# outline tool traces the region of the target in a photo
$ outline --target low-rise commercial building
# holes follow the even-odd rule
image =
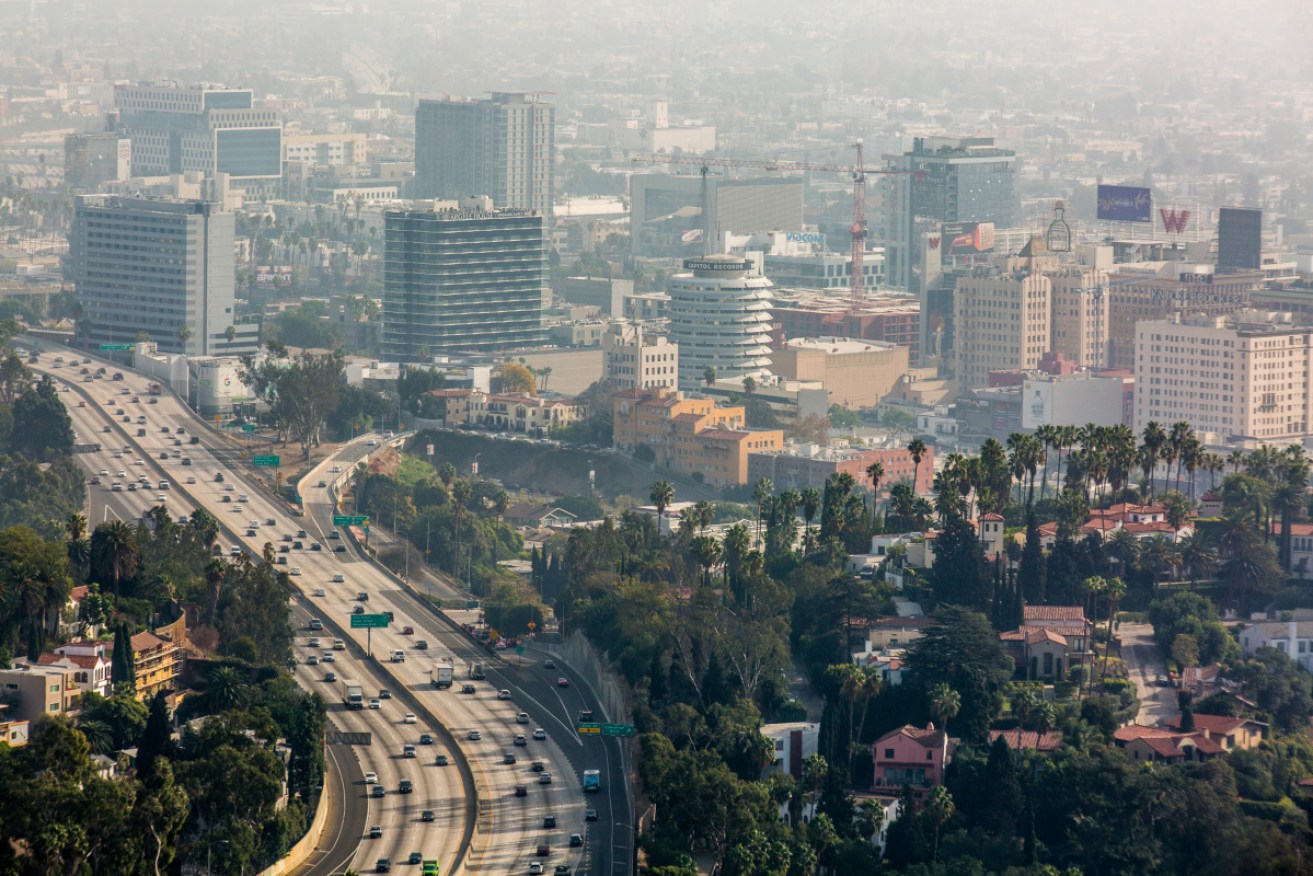
[[[789,340],[771,354],[771,371],[776,375],[788,379],[819,382],[828,394],[828,402],[855,410],[876,406],[891,390],[908,368],[909,347],[884,342],[857,340],[838,337],[815,337]]]
[[[934,448],[928,446],[918,468],[905,448],[881,449],[861,449],[846,447],[822,447],[811,444],[796,444],[781,450],[750,454],[748,480],[753,483],[763,478],[769,478],[778,489],[815,487],[821,489],[830,476],[842,472],[852,475],[859,485],[869,488],[870,480],[865,471],[874,463],[880,463],[885,470],[880,484],[881,493],[887,493],[892,485],[902,482],[914,482],[917,495],[929,493],[932,489],[934,472]]]
[[[630,453],[644,447],[650,449],[659,465],[717,487],[748,483],[748,461],[750,453],[781,449],[783,445],[783,431],[776,429],[750,430],[743,428],[746,418],[743,406],[718,407],[712,399],[686,397],[665,387],[653,389],[634,389],[618,393],[614,400],[614,441],[616,448]]]
[[[894,297],[878,297],[869,299],[854,308],[847,299],[787,289],[779,289],[771,309],[772,318],[786,338],[796,338],[829,336],[896,344],[908,348],[909,362],[916,362],[919,354],[918,337],[921,305],[914,298]]]

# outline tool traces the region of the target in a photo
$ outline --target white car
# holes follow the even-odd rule
[[[506,689],[501,689],[498,694],[498,700],[511,700],[511,695],[510,691]]]
[[[301,576],[301,570],[299,566],[294,566],[290,568],[290,574],[293,576]]]
[[[344,583],[345,581],[343,574],[334,574],[331,579],[332,583]]]
[[[376,784],[378,781],[377,772],[365,772],[365,784]]]
[[[235,486],[231,483],[227,483],[225,486],[225,491],[230,492],[235,492]]]
[[[244,494],[241,494],[236,497],[238,502],[244,503],[249,501],[248,497]]]
[[[369,708],[372,710],[377,710],[381,709],[381,701],[377,698],[371,698],[369,701]]]
[[[313,648],[321,648],[321,641],[320,637],[311,637],[308,643],[308,647]]]
[[[326,592],[324,588],[317,588],[314,592],[315,597],[326,597]]]
[[[404,715],[403,720],[405,724],[416,724],[417,720],[416,716],[410,712],[406,712]]]
[[[532,735],[535,740],[541,741],[547,739],[546,734],[543,728],[535,728]]]

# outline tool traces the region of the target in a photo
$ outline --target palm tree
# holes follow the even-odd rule
[[[749,400],[757,388],[757,380],[751,375],[749,375],[744,377],[742,382],[744,391],[745,401]]]
[[[1043,424],[1036,431],[1035,436],[1041,444],[1043,452],[1043,474],[1041,482],[1040,498],[1041,502],[1045,497],[1048,479],[1049,459],[1049,453],[1055,439],[1056,429],[1052,424]]]
[[[723,553],[720,543],[712,536],[700,535],[693,538],[690,543],[690,550],[697,563],[703,568],[703,587],[710,587],[711,581],[711,570],[722,559]]]
[[[714,509],[710,502],[703,500],[699,500],[691,509],[693,519],[700,533],[704,533],[707,528],[714,520]]]
[[[731,588],[736,587],[747,556],[751,551],[751,537],[747,529],[740,524],[735,524],[726,531],[721,546],[725,575]]]
[[[1153,488],[1153,475],[1158,462],[1163,458],[1163,449],[1169,439],[1161,424],[1155,421],[1150,421],[1146,425],[1142,435],[1142,442],[1141,465],[1145,472],[1147,483],[1147,503],[1152,504]]]
[[[663,528],[664,514],[667,507],[674,502],[675,496],[674,488],[668,481],[660,480],[653,484],[650,491],[650,500],[657,510],[658,514],[658,533],[660,534]]]
[[[961,706],[961,696],[946,683],[940,682],[929,690],[930,710],[936,722],[936,726],[942,729],[946,727],[947,723],[958,714]]]
[[[78,721],[77,727],[86,739],[92,752],[98,754],[107,754],[113,750],[113,732],[110,726],[104,721],[92,719]]]
[[[81,578],[90,558],[90,542],[86,535],[86,518],[80,514],[73,514],[65,521],[66,543],[66,551],[71,569]]]
[[[774,483],[768,478],[763,477],[754,484],[753,493],[753,497],[757,506],[756,522],[757,536],[757,541],[760,542],[761,538],[761,528],[762,510],[764,502],[772,496],[774,491]]]
[[[914,476],[912,486],[914,493],[919,483],[919,467],[927,452],[927,447],[924,441],[920,437],[915,437],[907,444],[907,449],[914,465]]]
[[[942,828],[951,818],[954,812],[954,804],[951,796],[945,787],[937,785],[930,789],[925,806],[925,811],[934,825],[934,833],[932,849],[932,863],[937,864],[938,850]]]
[[[250,685],[240,670],[231,666],[216,666],[209,671],[205,688],[205,693],[209,706],[215,713],[243,709],[249,700],[250,692]]]
[[[93,573],[102,578],[109,577],[113,582],[116,611],[118,606],[122,579],[135,574],[139,561],[139,548],[133,528],[120,519],[98,525],[91,536],[90,555]]]
[[[1180,555],[1174,542],[1162,535],[1157,535],[1141,546],[1141,554],[1143,565],[1151,571],[1152,577],[1152,586],[1156,591],[1159,581],[1159,574],[1166,571],[1170,575],[1172,571],[1180,565]]]
[[[1239,473],[1245,464],[1246,458],[1246,454],[1244,450],[1238,448],[1233,450],[1226,458],[1226,463],[1232,466],[1233,473]]]
[[[1103,594],[1107,602],[1108,608],[1107,634],[1101,678],[1106,679],[1109,654],[1111,649],[1114,619],[1117,604],[1126,595],[1126,586],[1121,578],[1114,577],[1105,580]]]
[[[456,479],[457,471],[454,465],[448,461],[439,466],[437,473],[445,488],[449,491],[452,483]]]
[[[807,524],[807,534],[811,535],[812,522],[816,517],[816,512],[821,509],[821,491],[813,487],[806,487],[799,495],[799,501],[802,506],[802,518]]]
[[[1178,543],[1182,564],[1187,571],[1188,579],[1191,585],[1195,584],[1199,578],[1209,575],[1215,570],[1217,563],[1217,554],[1206,536],[1197,530]]]
[[[878,493],[879,485],[885,475],[885,469],[881,462],[875,461],[870,464],[865,470],[865,474],[871,482],[871,487],[873,496],[872,507],[872,515],[874,518],[878,501]]]

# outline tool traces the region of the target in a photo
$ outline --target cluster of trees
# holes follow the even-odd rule
[[[16,353],[9,351],[0,356],[0,528],[24,524],[46,537],[54,537],[60,530],[62,521],[81,507],[85,491],[85,476],[71,458],[74,437],[70,420],[54,384],[47,378],[37,379]],[[7,337],[8,331],[0,328],[0,338]]]
[[[300,445],[303,459],[308,460],[311,449],[319,445],[326,419],[338,406],[344,382],[344,360],[339,350],[327,355],[303,353],[295,357],[286,357],[286,350],[277,344],[270,344],[270,350],[275,356],[258,361],[251,355],[243,356],[241,378],[270,409],[283,441],[291,439]]]
[[[397,532],[432,563],[458,580],[468,580],[476,593],[489,596],[500,584],[499,594],[520,604],[528,597],[517,592],[518,578],[501,572],[497,562],[520,555],[523,545],[521,537],[502,520],[511,498],[501,487],[488,481],[459,478],[452,463],[444,463],[435,470],[413,458],[406,457],[412,464],[393,474],[385,474],[376,466],[358,465],[353,478],[353,493],[357,508]],[[407,471],[422,475],[406,477]]]

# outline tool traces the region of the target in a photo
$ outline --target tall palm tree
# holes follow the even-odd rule
[[[668,481],[660,480],[652,485],[649,498],[658,511],[658,534],[662,532],[665,511],[675,500],[675,492],[673,487]]]
[[[1043,453],[1043,474],[1041,482],[1040,495],[1041,502],[1044,500],[1048,481],[1049,459],[1050,450],[1054,442],[1056,430],[1052,424],[1043,424],[1036,430],[1035,437],[1041,442]]]
[[[1226,461],[1232,468],[1233,473],[1239,473],[1245,464],[1246,458],[1246,452],[1242,449],[1238,448],[1231,451],[1231,453],[1226,457]]]
[[[1158,463],[1163,457],[1163,450],[1168,440],[1167,434],[1160,423],[1153,420],[1146,424],[1142,437],[1142,445],[1141,464],[1144,469],[1147,482],[1147,503],[1151,504],[1153,495],[1153,476]]]
[[[1180,491],[1180,480],[1182,468],[1190,441],[1194,439],[1193,429],[1188,422],[1180,421],[1173,424],[1169,434],[1168,443],[1171,460],[1169,466],[1173,460],[1176,464],[1175,489]]]
[[[919,467],[927,452],[927,446],[923,440],[919,437],[915,437],[907,444],[907,449],[914,465],[914,474],[912,486],[914,492],[919,484]]]
[[[1107,632],[1104,659],[1100,677],[1106,679],[1109,656],[1111,648],[1114,619],[1117,605],[1126,593],[1126,586],[1121,578],[1115,577],[1106,579],[1102,592],[1108,607]]]
[[[1159,575],[1164,572],[1171,574],[1180,564],[1180,555],[1176,545],[1173,541],[1160,534],[1150,539],[1142,545],[1141,552],[1142,563],[1144,567],[1150,570],[1152,577],[1152,587],[1156,590],[1159,583]]]
[[[66,551],[70,567],[80,580],[83,576],[90,558],[90,543],[86,532],[87,520],[82,514],[73,514],[65,521],[66,543]]]
[[[773,495],[774,489],[774,483],[768,478],[763,477],[754,484],[753,491],[753,499],[755,500],[757,508],[756,520],[757,538],[759,543],[761,539],[761,526],[763,503]]]
[[[695,560],[702,568],[702,582],[704,587],[710,587],[711,581],[711,570],[722,560],[723,552],[720,542],[712,536],[700,535],[693,538],[690,543],[690,550]]]
[[[878,494],[879,486],[885,475],[885,469],[881,462],[875,460],[864,470],[867,477],[871,482],[871,488],[873,497],[872,506],[872,517],[874,518],[878,504]]]
[[[821,501],[821,493],[816,487],[807,487],[800,492],[800,502],[807,529],[809,533],[814,519],[820,507]]]
[[[1197,530],[1178,543],[1182,564],[1186,571],[1191,585],[1195,584],[1199,578],[1212,574],[1217,565],[1217,554],[1209,540],[1202,532]]]
[[[134,575],[139,565],[140,554],[135,532],[131,526],[120,519],[97,525],[91,537],[90,554],[93,572],[102,579],[109,578],[113,583],[116,611],[119,603],[122,579]]]

